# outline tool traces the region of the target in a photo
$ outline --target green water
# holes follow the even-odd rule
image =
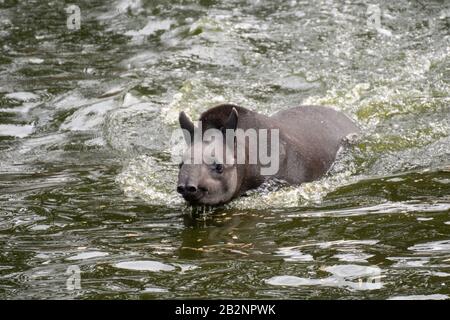
[[[450,298],[450,3],[446,1],[373,1],[380,7],[380,29],[367,22],[372,13],[364,1],[179,0],[175,1],[76,1],[81,10],[81,30],[68,30],[65,1],[25,1],[3,0],[0,9],[0,299],[111,299],[222,298],[329,299]],[[346,112],[365,132],[358,142],[341,153],[331,172],[321,180],[295,187],[266,186],[226,206],[194,216],[175,192],[177,166],[170,161],[170,133],[176,128],[178,111],[184,110],[195,118],[204,110],[221,102],[232,102],[266,114],[301,104],[325,104]],[[80,287],[70,291],[68,268],[80,268]]]

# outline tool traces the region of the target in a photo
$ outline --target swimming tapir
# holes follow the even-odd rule
[[[331,108],[320,106],[302,106],[280,111],[269,117],[239,106],[228,104],[224,104],[212,108],[201,114],[197,127],[182,111],[179,116],[179,121],[189,145],[181,163],[178,178],[177,192],[181,194],[185,200],[194,205],[214,205],[223,204],[243,194],[248,190],[256,188],[268,179],[275,178],[294,185],[318,179],[329,170],[342,143],[348,135],[359,132],[359,128],[344,114]],[[254,157],[255,147],[251,145],[251,138],[258,140],[256,145],[264,140],[271,148],[266,154],[276,165],[272,165],[272,170],[268,170],[268,163]],[[224,139],[204,139],[209,128],[223,135]],[[216,152],[211,153],[211,146],[223,150],[222,157],[218,159]],[[228,132],[243,132],[244,139],[237,139],[238,135],[228,136]],[[200,153],[200,161],[194,161],[195,152]],[[200,141],[194,139],[196,133],[200,132]],[[256,134],[244,134],[252,129]],[[244,150],[240,156],[238,150]],[[205,150],[209,150],[207,155]]]

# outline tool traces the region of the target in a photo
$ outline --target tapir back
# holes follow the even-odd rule
[[[331,166],[336,156],[336,154],[344,138],[351,133],[358,133],[359,129],[346,115],[333,109],[321,106],[301,106],[277,112],[270,118],[277,121],[284,138],[289,140],[289,145],[296,149],[301,155],[305,173],[306,171],[305,180],[313,180],[324,174]]]

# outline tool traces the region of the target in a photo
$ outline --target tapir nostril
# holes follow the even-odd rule
[[[184,186],[180,185],[177,187],[177,192],[181,194],[182,194],[186,191],[185,190]]]
[[[186,187],[186,191],[189,193],[194,193],[198,190],[197,189],[195,186],[189,185]]]

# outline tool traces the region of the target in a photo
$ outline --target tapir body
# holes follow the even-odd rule
[[[279,167],[276,173],[269,176],[261,174],[261,163],[241,163],[227,164],[221,163],[181,164],[180,168],[177,191],[191,204],[208,205],[223,204],[243,194],[248,190],[256,188],[268,179],[275,178],[294,185],[315,180],[319,178],[329,170],[343,141],[348,135],[359,132],[359,128],[344,114],[331,108],[320,106],[302,106],[280,111],[270,116],[263,115],[239,106],[224,104],[208,110],[202,114],[199,120],[202,125],[202,132],[212,128],[221,130],[253,129],[257,130],[265,129],[269,132],[277,128],[279,143]],[[181,128],[194,135],[195,127],[191,120],[182,112],[179,119]],[[199,144],[191,146],[191,149],[198,148]],[[188,152],[185,157],[189,157],[193,154]]]

